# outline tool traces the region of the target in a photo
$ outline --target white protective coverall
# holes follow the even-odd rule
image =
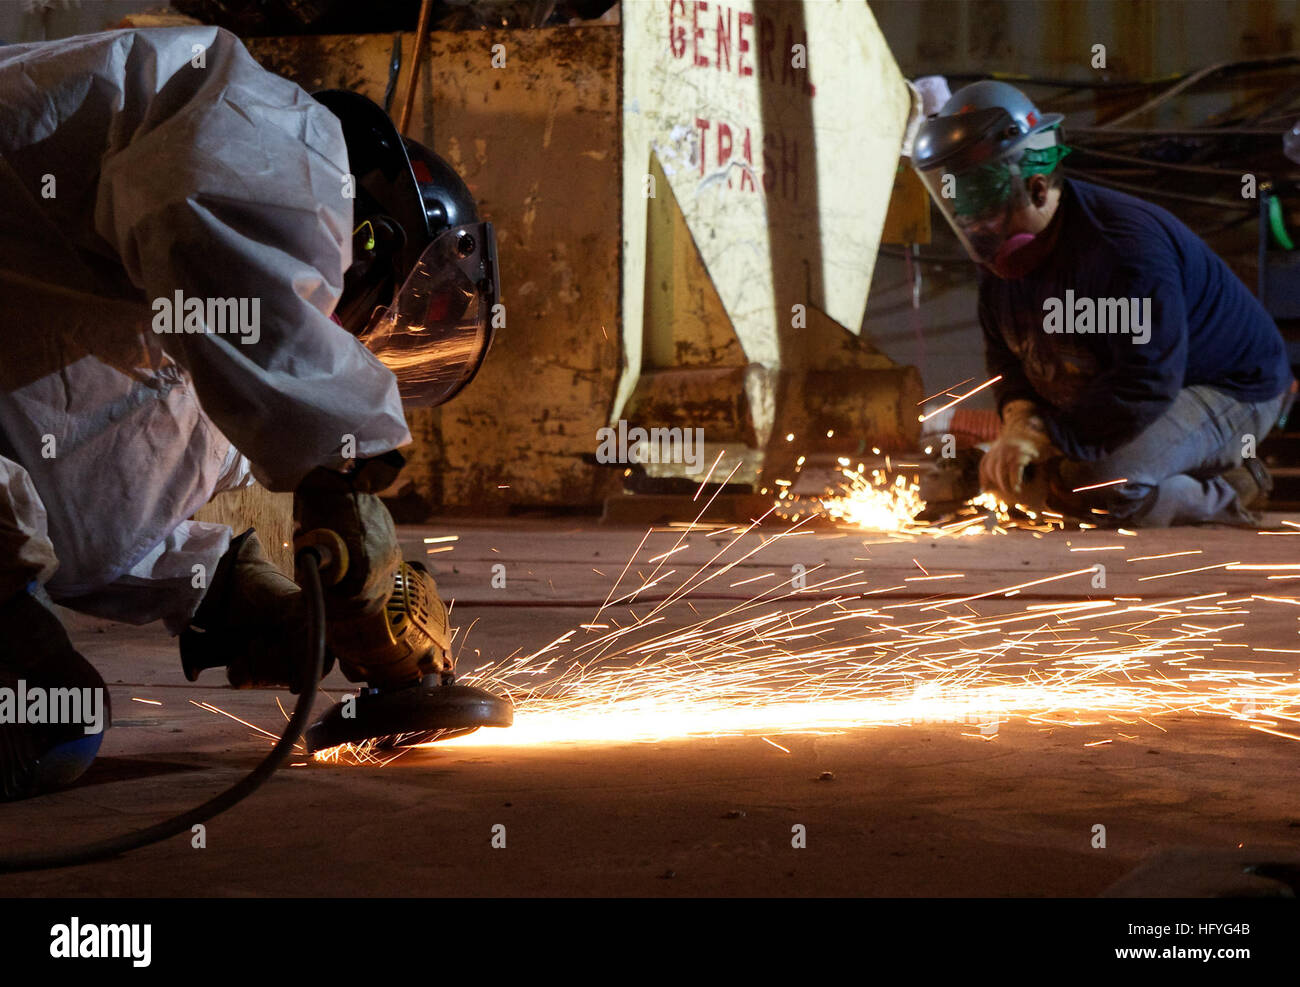
[[[0,50],[0,601],[35,580],[64,606],[135,623],[162,618],[174,633],[184,627],[203,591],[191,586],[196,562],[210,575],[231,536],[227,527],[186,520],[217,491],[247,482],[248,470],[270,490],[289,491],[315,466],[341,466],[349,435],[357,457],[379,455],[410,441],[394,375],[330,317],[351,259],[352,201],[346,194],[347,154],[338,120],[295,84],[262,70],[235,36],[219,28],[120,30]],[[191,332],[165,332],[155,300],[173,300],[179,290],[185,299],[238,299],[259,316],[255,330],[221,334],[215,328],[245,329],[250,322],[190,323]]]

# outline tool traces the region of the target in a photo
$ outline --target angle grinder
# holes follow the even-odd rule
[[[438,595],[435,582],[422,563],[402,561],[395,572],[393,589],[383,609],[362,617],[329,623],[329,645],[349,681],[363,683],[359,692],[338,702],[304,732],[309,753],[348,743],[370,743],[377,748],[412,746],[466,734],[485,726],[507,727],[513,723],[513,706],[508,700],[478,688],[456,684],[447,609]],[[303,533],[295,541],[295,551],[313,547],[319,557],[322,582],[327,586],[339,583],[347,572],[349,554],[342,538],[334,532],[320,527]]]
[[[392,589],[382,608],[358,615],[330,613],[328,593],[324,593],[328,651],[350,682],[362,684],[358,693],[345,697],[304,731],[309,754],[344,744],[368,744],[379,749],[420,744],[466,734],[484,726],[511,726],[514,708],[509,701],[478,688],[456,684],[448,614],[431,575],[421,563],[401,561],[395,566]],[[310,556],[323,589],[340,583],[348,573],[349,555],[345,540],[336,532],[324,527],[307,530],[294,540],[299,585],[304,585],[303,558]],[[229,665],[228,646],[186,647],[182,640],[182,661],[187,679],[194,682],[202,669]]]

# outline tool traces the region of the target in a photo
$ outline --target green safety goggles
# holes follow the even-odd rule
[[[1012,195],[1013,170],[1011,164],[1004,159],[979,165],[955,176],[955,193],[953,199],[953,214],[964,219],[972,219],[998,210]],[[1016,168],[1022,180],[1032,175],[1051,173],[1072,149],[1064,145],[1055,145],[1047,148],[1025,149]]]

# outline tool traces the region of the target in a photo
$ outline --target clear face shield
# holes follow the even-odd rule
[[[1005,246],[1015,235],[1015,217],[1030,203],[1020,168],[1004,158],[984,162],[957,173],[937,169],[919,174],[931,197],[945,217],[970,257],[978,263],[992,266]]]
[[[493,310],[498,297],[494,230],[489,222],[481,222],[454,227],[440,233],[423,252],[389,306],[377,308],[359,339],[396,375],[403,404],[410,406],[436,406],[449,400],[474,377],[491,343]]]
[[[1033,239],[1033,235],[1020,228],[1021,214],[1031,204],[1025,182],[1031,175],[1051,173],[1070,149],[1061,143],[1058,129],[1054,126],[1029,135],[999,155],[958,170],[939,167],[917,173],[972,260],[996,270],[1009,255]]]

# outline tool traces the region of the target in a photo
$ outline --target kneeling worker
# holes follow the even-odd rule
[[[1253,450],[1284,414],[1295,387],[1283,340],[1268,313],[1219,257],[1172,214],[1135,197],[1062,176],[1059,163],[1069,150],[1062,143],[1059,114],[1042,115],[1024,93],[1005,83],[986,81],[963,87],[916,134],[912,161],[930,193],[979,269],[979,310],[989,375],[1002,377],[994,386],[1003,428],[981,464],[981,485],[1011,503],[1027,503],[1026,468],[1035,464],[1047,508],[1102,523],[1155,527],[1202,522],[1255,524],[1272,482]]]

